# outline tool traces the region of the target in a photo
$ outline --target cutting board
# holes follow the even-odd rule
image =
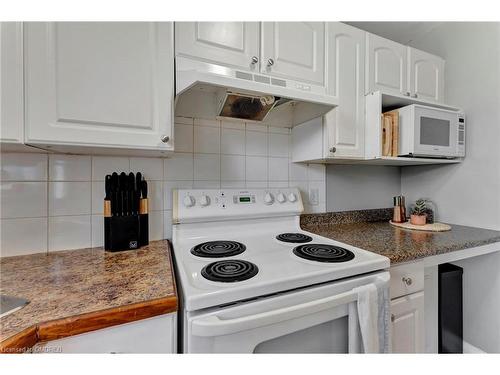
[[[414,225],[409,222],[410,221],[403,223],[397,223],[390,221],[390,224],[397,227],[414,230],[425,231],[440,232],[447,231],[451,230],[451,226],[447,224],[441,223],[437,223],[421,225]]]

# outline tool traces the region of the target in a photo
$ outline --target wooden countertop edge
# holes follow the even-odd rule
[[[40,323],[25,329],[18,333],[0,342],[0,353],[22,353],[29,352],[32,347],[38,342],[49,341],[127,323],[177,311],[178,307],[178,301],[176,295],[103,310]]]

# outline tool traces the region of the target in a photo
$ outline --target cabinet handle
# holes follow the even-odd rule
[[[329,149],[330,153],[335,153],[336,151],[336,147],[332,147]]]
[[[274,60],[271,58],[269,58],[268,61],[267,66],[270,67],[274,65]]]
[[[394,322],[395,320],[395,315],[393,314],[391,314],[391,322]]]
[[[403,277],[402,280],[406,285],[407,286],[411,286],[412,284],[412,279],[409,277]]]
[[[257,56],[253,56],[251,59],[251,64],[254,65],[257,63],[258,63],[259,59]]]
[[[164,143],[165,143],[169,142],[170,138],[168,137],[170,136],[164,135],[161,137],[161,141]]]

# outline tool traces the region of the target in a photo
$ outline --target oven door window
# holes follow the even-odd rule
[[[450,121],[444,119],[434,118],[422,116],[420,119],[420,144],[424,145],[435,146],[439,146],[450,147]]]

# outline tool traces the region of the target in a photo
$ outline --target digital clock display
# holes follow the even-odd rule
[[[251,198],[248,196],[240,196],[239,198],[239,202],[242,203],[249,203],[251,202]]]

